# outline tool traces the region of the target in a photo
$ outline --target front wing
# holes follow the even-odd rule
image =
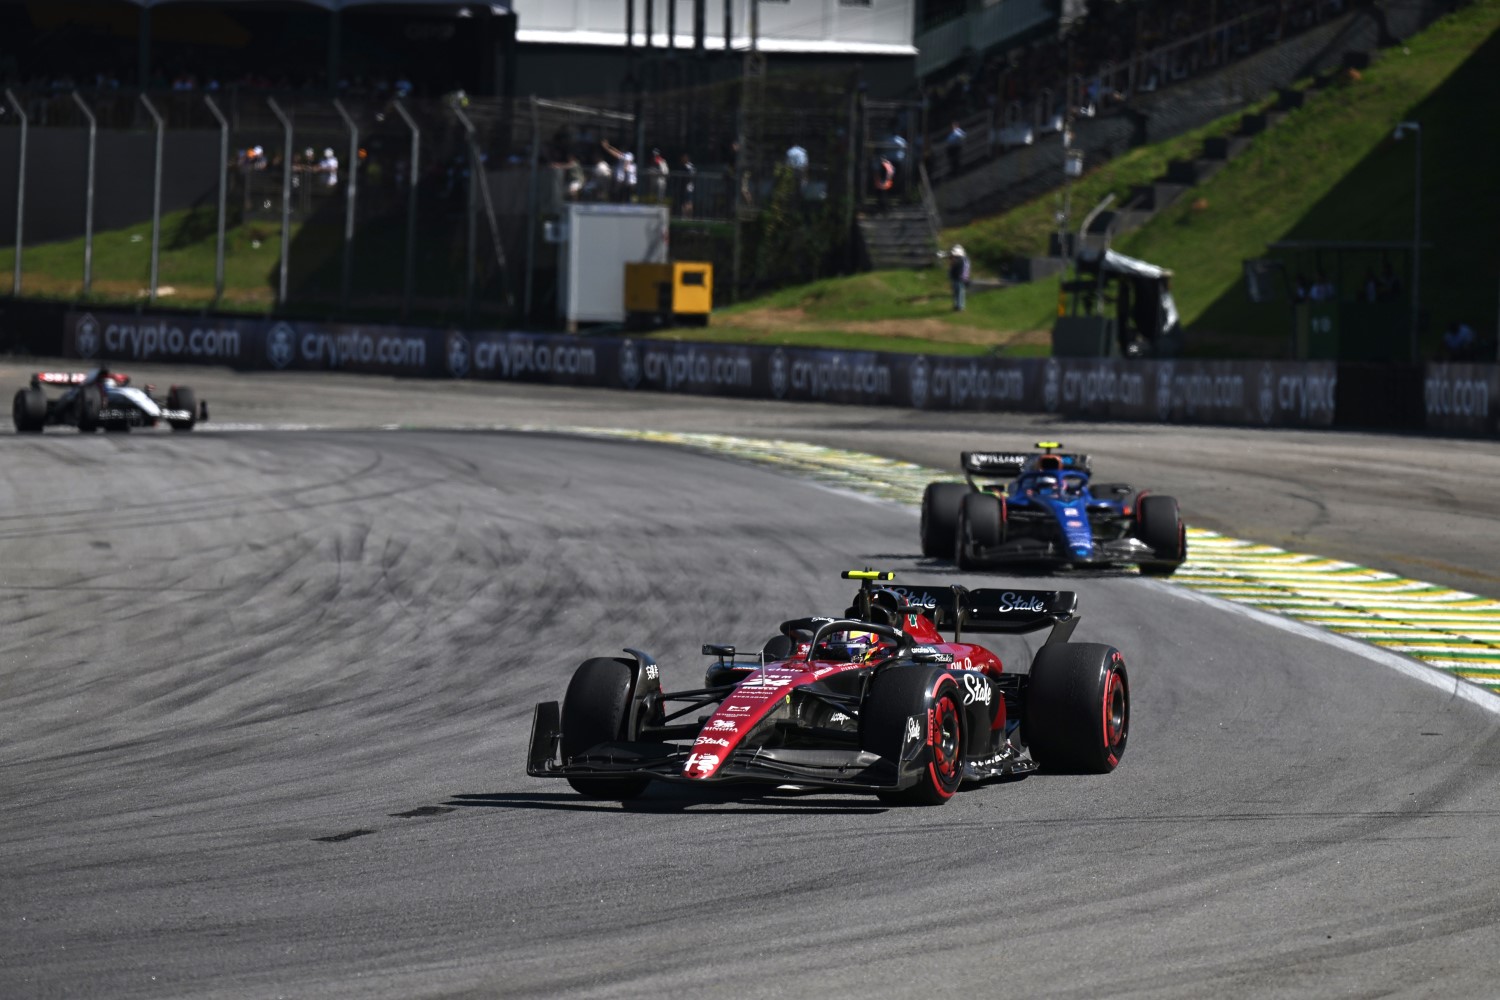
[[[534,777],[619,777],[642,776],[664,781],[699,784],[760,782],[871,791],[898,790],[912,785],[921,777],[918,771],[903,776],[892,761],[867,751],[843,749],[741,747],[734,750],[711,778],[691,778],[682,773],[692,750],[667,743],[645,742],[607,742],[596,745],[566,764],[561,759],[560,705],[556,702],[540,702],[535,708],[527,761],[527,774]]]
[[[997,546],[980,548],[973,553],[974,560],[985,563],[1013,565],[1088,566],[1102,567],[1154,561],[1158,558],[1151,548],[1135,538],[1126,538],[1108,542],[1095,542],[1090,553],[1082,556],[1068,550],[1055,542],[1026,537],[1009,539]]]
[[[589,777],[610,778],[641,776],[668,782],[706,784],[754,782],[830,788],[867,792],[898,791],[911,787],[922,779],[922,767],[904,767],[892,760],[867,751],[842,748],[794,748],[741,747],[732,752],[711,778],[689,778],[683,773],[692,750],[665,743],[641,742],[607,742],[596,745],[566,764],[561,761],[560,705],[556,702],[543,702],[536,705],[528,751],[527,774],[534,777]],[[1019,777],[1037,769],[1029,754],[1008,750],[982,758],[964,760],[964,781],[973,782]]]

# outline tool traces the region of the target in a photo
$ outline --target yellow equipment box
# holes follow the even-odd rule
[[[638,322],[654,320],[664,322],[675,320],[705,324],[712,309],[713,268],[711,262],[677,261],[669,263],[627,263],[625,277],[625,309],[628,321]]]

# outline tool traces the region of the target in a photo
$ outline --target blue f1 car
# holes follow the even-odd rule
[[[965,452],[960,455],[967,483],[931,483],[925,490],[921,514],[921,543],[924,556],[952,558],[960,569],[969,570],[993,566],[1100,567],[1135,564],[1144,575],[1171,575],[1186,559],[1185,530],[1176,499],[1135,489],[1123,483],[1094,484],[1088,455],[1061,452],[1059,442],[1037,442],[1038,453]]]

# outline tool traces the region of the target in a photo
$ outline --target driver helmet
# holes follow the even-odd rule
[[[850,631],[824,641],[819,649],[815,654],[815,658],[843,662],[861,662],[872,653],[878,641],[878,637],[873,632],[863,631]]]
[[[1059,480],[1053,476],[1048,475],[1038,477],[1035,481],[1034,488],[1037,493],[1046,494],[1054,494],[1058,492],[1059,486]]]

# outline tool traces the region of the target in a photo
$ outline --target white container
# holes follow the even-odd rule
[[[560,258],[558,299],[561,317],[570,330],[580,323],[622,323],[625,319],[624,296],[625,266],[629,263],[666,263],[669,259],[669,211],[666,205],[652,205],[579,203],[567,206]]]

